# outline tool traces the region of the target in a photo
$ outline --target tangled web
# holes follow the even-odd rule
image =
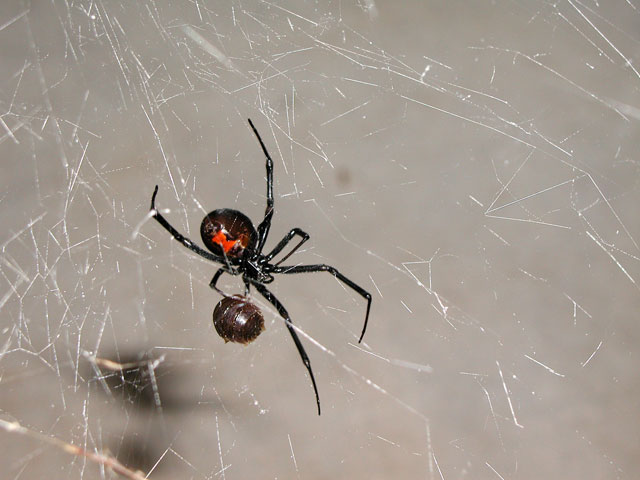
[[[0,7],[0,40],[4,59],[0,80],[0,215],[0,449],[6,478],[391,478],[633,478],[638,468],[637,363],[640,358],[639,84],[640,11],[634,1],[430,2],[157,1],[121,2],[102,0],[38,2],[15,0]],[[365,306],[361,297],[329,275],[280,276],[269,286],[288,309],[313,366],[324,411],[318,418],[312,386],[280,316],[267,301],[251,297],[265,317],[266,331],[250,346],[223,344],[210,320],[219,295],[208,286],[216,267],[180,246],[148,215],[153,186],[159,184],[158,206],[174,226],[199,244],[199,225],[206,212],[223,207],[238,209],[259,224],[265,209],[264,157],[246,123],[251,116],[274,158],[275,213],[270,238],[273,243],[297,226],[312,236],[288,261],[294,264],[330,263],[375,296],[364,343],[358,344]],[[231,295],[244,292],[237,278],[225,277],[219,286]]]

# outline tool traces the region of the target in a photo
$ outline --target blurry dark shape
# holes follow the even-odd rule
[[[95,377],[97,381],[104,382],[104,387],[114,396],[121,396],[123,401],[135,404],[142,408],[160,408],[168,405],[160,394],[159,381],[167,374],[163,364],[166,356],[163,355],[155,359],[149,357],[146,351],[138,354],[119,355],[119,361],[99,357],[91,359],[95,366],[99,367],[100,376]]]
[[[126,404],[131,404],[142,410],[160,411],[190,409],[199,405],[215,406],[219,403],[218,399],[203,397],[202,388],[196,388],[189,382],[194,378],[192,369],[182,363],[168,360],[165,354],[153,357],[147,350],[137,353],[118,353],[117,360],[101,357],[84,356],[92,363],[93,377],[93,383],[103,386],[100,390],[115,398],[119,398]],[[196,383],[201,384],[200,376]],[[189,364],[194,362],[189,360]]]
[[[352,181],[352,175],[350,169],[344,166],[342,166],[337,168],[335,173],[338,186],[342,187],[346,187],[350,185]]]
[[[149,472],[156,464],[164,450],[156,447],[152,438],[141,438],[135,434],[124,437],[123,441],[118,441],[118,449],[116,457],[120,463],[131,469],[140,470],[144,472]],[[153,471],[157,471],[159,467],[156,467]],[[160,462],[159,466],[163,465]]]

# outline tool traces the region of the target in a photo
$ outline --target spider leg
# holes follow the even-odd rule
[[[180,234],[158,211],[155,206],[155,201],[158,190],[158,186],[156,185],[152,198],[150,211],[152,212],[152,216],[180,243],[187,248],[195,253],[208,260],[219,263],[224,263],[224,259],[204,250],[195,244],[189,239]]]
[[[234,270],[230,271],[225,268],[227,267],[223,267],[218,269],[214,275],[209,285],[213,289],[217,292],[224,297],[228,297],[230,296],[217,287],[217,283],[219,279],[223,273],[227,273],[231,275],[236,275],[240,273]]]
[[[250,125],[259,142],[266,157],[267,189],[267,204],[264,218],[257,228],[258,234],[258,242],[256,250],[257,253],[261,253],[267,238],[271,224],[274,208],[273,185],[273,162],[262,139],[254,125],[250,119],[247,119]]]
[[[239,272],[235,270],[234,269],[231,265],[228,257],[226,253],[223,248],[222,254],[223,252],[223,257],[224,263],[228,272],[233,275],[237,275]]]
[[[303,346],[292,324],[289,314],[277,298],[263,285],[257,282],[253,281],[253,285],[263,297],[275,307],[281,317],[285,320],[285,324],[298,350],[300,356],[309,373],[315,393],[319,416],[321,412],[319,396],[317,387],[309,359]]]
[[[339,272],[336,268],[325,264],[320,264],[316,265],[309,265],[287,266],[276,267],[271,273],[291,274],[317,272],[327,271],[336,278],[355,291],[360,295],[367,300],[367,306],[365,320],[362,332],[358,342],[361,343],[367,327],[368,321],[372,298],[371,294]]]
[[[265,256],[265,260],[268,262],[279,253],[283,250],[286,245],[292,240],[295,235],[299,235],[301,238],[300,242],[284,257],[274,265],[277,266],[288,258],[304,243],[311,237],[305,232],[298,228],[294,228],[278,243],[270,253]]]

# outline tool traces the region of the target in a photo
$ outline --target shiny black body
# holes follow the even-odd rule
[[[204,244],[209,250],[220,257],[226,256],[231,264],[238,265],[241,261],[243,254],[245,250],[253,251],[257,240],[257,232],[250,219],[242,213],[236,210],[224,208],[215,210],[206,215],[201,224],[201,236]],[[222,237],[230,243],[234,243],[233,247],[225,248],[224,244],[219,243],[214,239],[217,237]]]
[[[252,318],[259,323],[256,316],[257,307],[247,299],[251,285],[270,303],[274,306],[283,319],[288,330],[309,373],[317,400],[318,414],[320,414],[320,402],[316,383],[308,356],[292,324],[291,318],[282,304],[265,286],[274,280],[274,274],[294,274],[326,271],[352,289],[368,301],[364,325],[359,339],[360,343],[366,331],[371,304],[371,295],[361,287],[343,275],[335,268],[326,264],[281,266],[301,245],[309,239],[309,235],[298,228],[293,228],[266,256],[262,252],[268,236],[274,211],[273,182],[273,162],[257,130],[249,118],[249,123],[261,146],[266,158],[267,186],[267,204],[264,217],[256,230],[246,215],[236,210],[228,209],[215,210],[207,215],[201,224],[201,234],[205,245],[211,252],[204,250],[178,232],[158,211],[154,205],[158,189],[157,185],[152,196],[151,207],[152,216],[182,245],[204,258],[223,265],[214,275],[209,286],[224,297],[214,311],[214,324],[218,332],[225,340],[247,343],[254,339],[263,330],[255,328],[251,330],[253,337],[249,338],[240,331],[234,333],[233,328],[243,329],[247,319]],[[217,282],[223,273],[234,275],[241,275],[245,286],[245,296],[230,296],[217,287]],[[301,238],[298,244],[287,254],[275,264],[270,262],[297,236]],[[220,333],[219,325],[224,332]]]

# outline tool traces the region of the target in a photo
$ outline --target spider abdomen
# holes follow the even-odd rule
[[[248,298],[240,295],[234,295],[232,296],[224,297],[216,306],[213,313],[213,323],[218,334],[227,342],[229,341],[238,343],[247,344],[251,342],[265,329],[263,316],[259,308],[248,300]]]
[[[244,251],[253,249],[257,240],[257,233],[250,219],[242,213],[236,210],[226,208],[214,210],[204,217],[201,226],[201,237],[206,247],[215,254],[221,257],[225,256],[233,263],[238,263]]]

